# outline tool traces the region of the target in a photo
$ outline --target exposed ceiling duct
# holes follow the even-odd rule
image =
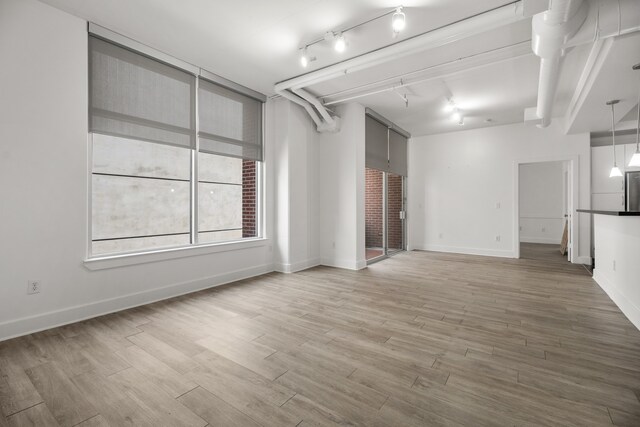
[[[388,62],[403,57],[445,45],[486,32],[493,29],[514,23],[526,18],[524,2],[520,0],[508,4],[424,33],[391,45],[291,79],[276,84],[274,89],[276,93],[304,107],[314,121],[319,132],[334,132],[339,131],[339,121],[337,117],[331,114],[319,100],[314,95],[303,89],[305,87]]]
[[[640,30],[640,2],[636,0],[622,0],[590,3],[585,0],[550,0],[548,10],[534,16],[532,22],[532,48],[535,54],[541,58],[539,80],[537,105],[534,114],[531,108],[525,111],[525,121],[545,128],[550,124],[555,96],[563,58],[568,49],[572,47],[634,32]]]

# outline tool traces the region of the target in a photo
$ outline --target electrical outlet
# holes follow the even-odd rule
[[[27,294],[36,294],[41,292],[41,288],[42,284],[39,280],[28,280]]]
[[[613,271],[616,271],[616,262],[614,259],[612,265]]]
[[[443,233],[439,233],[438,237],[440,238],[438,239],[443,239]]]
[[[497,242],[500,242],[501,241],[501,237],[502,236],[498,235],[495,237],[495,241]]]
[[[496,209],[500,209],[501,208],[501,204],[502,203],[498,202],[496,204]]]

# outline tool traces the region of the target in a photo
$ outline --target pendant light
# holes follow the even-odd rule
[[[615,115],[614,111],[615,107],[615,104],[619,103],[619,100],[611,100],[605,104],[611,106],[611,112],[612,134],[613,156],[613,166],[610,173],[609,177],[621,177],[622,173],[617,165],[616,159],[615,136]]]
[[[636,150],[631,159],[628,167],[640,167],[640,87],[639,89],[638,99],[638,103],[637,110],[638,108],[637,121],[636,146]],[[634,71],[635,70],[640,70],[640,62],[632,67]]]

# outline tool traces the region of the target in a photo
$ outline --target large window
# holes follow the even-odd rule
[[[89,123],[92,154],[90,256],[146,251],[161,248],[234,241],[260,236],[260,201],[259,196],[262,154],[262,102],[204,78],[100,38],[89,36],[90,100]]]

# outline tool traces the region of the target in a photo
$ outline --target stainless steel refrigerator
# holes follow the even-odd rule
[[[626,211],[640,211],[640,171],[633,171],[629,172],[626,172]]]

